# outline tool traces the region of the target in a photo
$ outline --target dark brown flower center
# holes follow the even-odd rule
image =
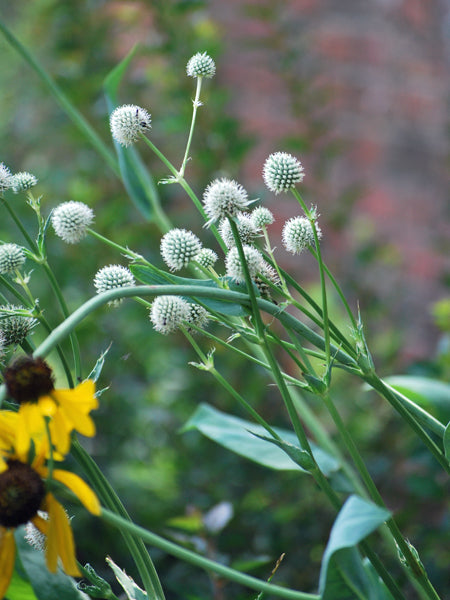
[[[54,389],[54,385],[52,371],[45,361],[40,358],[34,358],[30,356],[21,356],[14,361],[4,372],[4,378],[9,396],[19,403],[28,402],[36,402],[40,397],[48,394]]]
[[[26,523],[35,516],[40,507],[45,496],[45,489],[43,480],[37,472],[32,469],[32,467],[17,460],[9,460],[7,470],[0,474],[0,525],[7,527],[17,527],[22,524]]]

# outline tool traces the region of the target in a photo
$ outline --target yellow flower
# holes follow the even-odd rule
[[[4,596],[11,580],[15,559],[15,545],[13,530],[17,527],[30,521],[46,538],[45,550],[47,568],[52,572],[56,572],[59,558],[66,574],[73,576],[81,576],[76,561],[73,535],[69,519],[64,509],[51,492],[46,490],[46,481],[50,476],[49,468],[45,464],[48,453],[48,443],[44,437],[39,444],[35,442],[35,457],[30,465],[27,461],[27,451],[24,455],[15,447],[16,436],[21,420],[19,414],[8,411],[0,411],[0,454],[2,459],[0,463],[0,599]],[[51,474],[51,478],[63,484],[75,494],[83,505],[93,514],[100,515],[101,509],[97,497],[87,484],[76,474],[64,470],[53,468]],[[48,520],[41,517],[37,511],[45,511],[48,515]]]
[[[70,435],[73,429],[86,436],[91,437],[95,435],[95,425],[89,413],[98,407],[98,401],[95,396],[95,383],[91,380],[86,380],[73,389],[54,389],[52,370],[44,360],[38,357],[22,356],[17,359],[5,370],[4,375],[6,385],[9,396],[19,403],[19,422],[16,443],[16,448],[21,454],[25,454],[30,446],[30,440],[40,440],[43,436],[47,436],[46,425],[47,420],[52,442],[56,450],[62,454],[67,454],[70,448]]]

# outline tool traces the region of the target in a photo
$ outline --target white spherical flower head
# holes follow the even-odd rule
[[[7,243],[0,246],[0,274],[14,273],[16,269],[20,268],[24,264],[25,260],[25,254],[23,248],[15,244],[11,243]]]
[[[233,217],[241,212],[245,211],[249,204],[250,204],[246,190],[240,184],[233,180],[224,178],[215,180],[207,186],[203,196],[203,203],[205,211],[210,220],[205,224],[208,226],[214,222],[226,217]]]
[[[300,162],[293,155],[283,152],[277,152],[269,156],[264,164],[263,173],[264,181],[269,190],[277,194],[281,192],[286,192],[293,188],[298,183],[302,181],[304,177],[304,169]]]
[[[231,278],[238,283],[245,281],[244,269],[239,256],[238,250],[235,246],[227,254],[225,263],[227,276]],[[255,248],[251,246],[243,246],[244,253],[249,272],[251,278],[254,278],[260,271],[263,265],[263,258],[260,252]]]
[[[150,318],[155,330],[166,335],[176,330],[181,324],[189,319],[190,313],[190,306],[188,302],[181,297],[175,296],[159,296],[152,302],[150,313]]]
[[[126,147],[132,144],[138,140],[141,132],[145,132],[151,128],[151,115],[144,109],[135,105],[123,105],[115,109],[110,116],[110,128],[114,139],[121,145]]]
[[[313,228],[309,220],[305,217],[295,217],[290,219],[285,223],[282,234],[282,241],[287,251],[296,254],[300,254],[303,250],[312,245],[314,245],[314,237]],[[320,238],[322,234],[320,229],[315,222],[318,238]]]
[[[258,235],[258,231],[254,226],[249,214],[241,213],[236,219],[236,223],[240,240],[242,244],[249,245],[255,240]],[[228,250],[236,245],[230,223],[228,219],[223,219],[220,223],[219,228],[219,232]]]
[[[218,260],[218,255],[214,250],[207,248],[202,248],[199,253],[195,256],[193,260],[206,269],[212,268]]]
[[[94,218],[94,214],[91,208],[82,202],[68,201],[57,206],[53,211],[51,219],[52,225],[57,236],[65,242],[69,244],[75,244],[85,237],[87,228],[91,225]]]
[[[135,286],[135,281],[133,275],[129,269],[120,265],[109,265],[100,269],[96,274],[94,278],[94,286],[96,287],[97,293],[101,293],[110,290],[114,289]],[[107,303],[112,306],[118,306],[122,301],[122,299],[118,298]]]
[[[24,306],[8,304],[6,305],[0,306],[0,332],[5,346],[17,345],[21,344],[30,333],[33,327],[37,324],[37,320],[32,317],[24,316],[20,314],[14,314],[14,311],[22,311],[26,310]]]
[[[197,77],[212,78],[215,73],[215,64],[212,58],[205,52],[203,53],[197,53],[191,57],[187,64],[186,71],[188,76],[193,77]]]
[[[270,225],[275,221],[274,217],[271,211],[265,207],[259,206],[254,209],[251,213],[250,217],[253,224],[256,229],[260,229],[265,226]]]
[[[0,163],[0,193],[1,193],[12,187],[12,175],[10,171],[7,166],[3,163]]]
[[[187,266],[200,251],[202,246],[198,237],[190,231],[176,228],[171,230],[165,234],[161,240],[160,250],[163,259],[171,271],[178,271]]]
[[[12,176],[12,188],[13,192],[17,194],[22,191],[25,191],[33,187],[37,184],[38,180],[33,174],[26,172],[18,172]]]

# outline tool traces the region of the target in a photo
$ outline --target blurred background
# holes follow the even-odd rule
[[[111,149],[108,116],[102,86],[106,76],[138,42],[139,46],[120,89],[119,102],[142,105],[153,115],[152,139],[174,164],[181,164],[189,125],[195,82],[185,76],[185,63],[196,51],[206,51],[216,60],[217,76],[206,82],[186,177],[198,194],[217,176],[234,177],[276,214],[270,235],[279,260],[314,296],[319,278],[310,256],[289,257],[280,246],[283,221],[299,212],[290,196],[272,196],[262,184],[261,169],[267,155],[280,149],[297,155],[306,168],[302,197],[319,208],[324,258],[355,309],[359,303],[370,346],[381,375],[407,373],[448,379],[450,315],[448,244],[448,119],[450,44],[450,3],[446,0],[374,0],[367,4],[352,0],[180,1],[18,0],[1,3],[1,19],[45,67]],[[275,474],[235,456],[194,433],[179,434],[179,429],[202,400],[241,417],[238,407],[206,375],[186,365],[195,358],[181,336],[166,338],[153,333],[145,309],[127,301],[117,310],[101,310],[79,332],[87,374],[101,352],[112,342],[100,384],[107,387],[97,419],[99,435],[86,445],[109,476],[136,521],[229,564],[245,564],[257,577],[267,577],[281,552],[288,552],[275,581],[314,592],[322,554],[334,515],[312,483],[293,474]],[[85,202],[96,211],[95,229],[163,266],[158,252],[161,233],[138,212],[122,186],[19,55],[0,37],[0,119],[1,160],[14,172],[26,170],[38,176],[44,214],[67,199]],[[334,394],[381,490],[407,536],[417,547],[438,588],[446,586],[445,573],[450,557],[443,538],[449,527],[438,469],[387,405],[341,374],[334,382]],[[72,310],[94,293],[93,276],[104,264],[126,263],[124,258],[91,239],[71,248],[49,233],[49,256]],[[168,598],[253,598],[250,594],[153,551]],[[215,366],[273,423],[287,427],[287,418],[260,371],[217,349]],[[104,572],[104,553],[137,576],[117,534],[80,513],[76,525],[79,556]],[[158,186],[161,202],[175,226],[189,227],[207,243],[200,219],[180,187]],[[59,322],[45,281],[35,268],[30,285],[55,324]],[[216,530],[206,527],[201,518],[222,502],[220,514],[233,516]],[[165,169],[143,145],[140,153],[156,181],[168,175]],[[23,243],[3,209],[0,220],[0,240]],[[23,220],[33,227],[33,216],[19,195],[13,199]],[[346,324],[336,305],[334,319]],[[320,416],[322,407],[310,404]],[[36,330],[35,343],[44,335]]]

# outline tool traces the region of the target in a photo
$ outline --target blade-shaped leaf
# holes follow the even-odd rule
[[[137,586],[133,579],[118,567],[110,557],[106,557],[106,561],[115,574],[116,578],[124,590],[128,599],[129,600],[148,600],[147,593]]]
[[[135,264],[131,264],[130,269],[137,280],[146,285],[163,285],[169,283],[180,285],[193,285],[218,289],[219,287],[215,281],[211,280],[194,279],[181,277],[170,274],[151,266]],[[215,299],[202,298],[199,299],[204,306],[214,312],[232,316],[244,316],[248,314],[245,308],[238,304]],[[226,277],[227,284],[230,290],[242,292],[244,290]]]
[[[60,569],[55,573],[48,572],[45,562],[45,557],[43,553],[31,547],[26,541],[24,535],[24,527],[21,527],[16,530],[15,535],[16,546],[22,566],[38,600],[73,600],[89,600],[89,597],[77,588],[76,580],[64,574]]]
[[[130,197],[143,216],[148,220],[152,220],[154,216],[153,206],[159,203],[159,195],[153,179],[144,164],[140,156],[134,147],[128,148],[124,148],[113,139],[118,158],[119,166],[124,185]],[[126,72],[139,46],[135,45],[128,54],[109,74],[104,81],[104,89],[109,113],[111,113],[117,105],[117,92],[122,79]]]
[[[445,455],[450,462],[450,422],[449,422],[446,427],[443,440],[444,445],[444,449]]]
[[[266,430],[261,426],[237,417],[226,414],[206,404],[201,404],[183,427],[182,431],[197,430],[210,439],[230,450],[261,465],[277,470],[298,470],[302,472],[307,472],[297,464],[280,448],[258,437],[267,435]],[[328,476],[339,469],[339,463],[335,458],[312,443],[311,445],[315,459],[323,473]],[[293,432],[278,428],[273,428],[285,442],[294,446],[298,446],[298,440]]]
[[[401,376],[397,375],[385,378],[385,381],[395,389],[420,406],[444,423],[447,423],[450,419],[450,384],[431,378],[416,376]]]
[[[322,596],[322,600],[353,600],[357,598],[367,598],[367,600],[387,600],[392,597],[382,582],[365,566],[356,545],[376,529],[390,517],[389,511],[359,497],[353,494],[347,500],[338,515],[332,528],[327,546],[324,553],[322,561],[319,585],[319,591]]]

